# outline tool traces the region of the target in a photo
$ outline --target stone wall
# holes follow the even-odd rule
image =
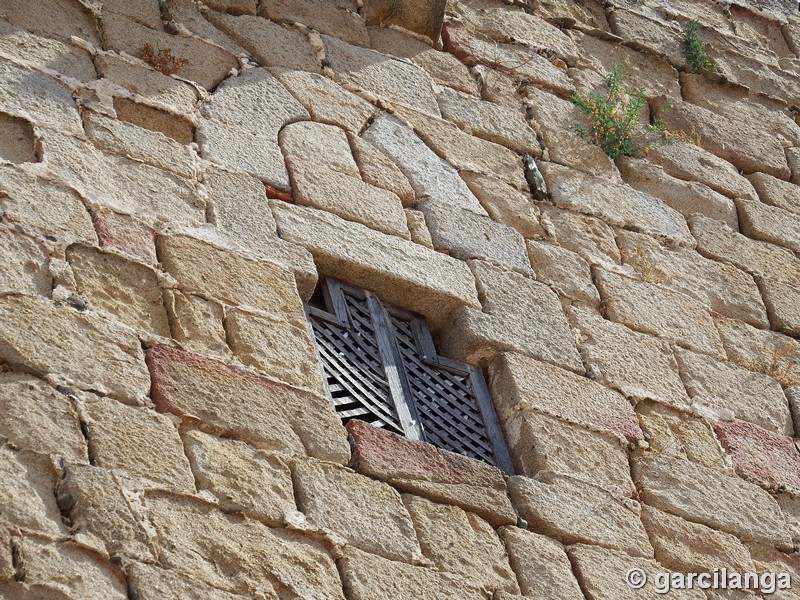
[[[794,3],[639,0],[455,0],[447,4],[439,37],[440,3],[366,0],[102,0],[0,0],[0,597],[11,599],[467,599],[651,597],[652,586],[634,594],[625,583],[626,571],[775,571],[793,574],[796,588],[773,597],[800,598],[800,453],[800,214],[800,20]],[[331,407],[303,307],[323,276],[372,290],[388,303],[427,317],[443,355],[483,367],[518,475],[353,421],[344,427]],[[575,132],[588,121],[569,97],[599,89],[617,62],[628,86],[645,90],[653,111],[669,99],[668,125],[693,137],[614,161]],[[691,18],[721,73],[690,74],[683,61],[682,30]],[[530,191],[534,160],[548,188]]]

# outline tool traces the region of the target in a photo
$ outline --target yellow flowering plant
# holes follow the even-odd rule
[[[588,141],[600,147],[612,159],[621,156],[633,156],[648,152],[653,144],[669,141],[669,135],[666,131],[662,112],[654,118],[652,124],[643,124],[640,119],[642,110],[648,102],[643,89],[629,91],[622,82],[622,68],[620,64],[615,64],[612,72],[607,75],[606,80],[607,93],[605,97],[591,92],[585,97],[575,92],[572,97],[572,101],[587,113],[591,121],[591,127],[577,127],[578,133]]]

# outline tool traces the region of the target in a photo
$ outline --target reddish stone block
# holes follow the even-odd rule
[[[732,421],[720,421],[715,427],[717,436],[723,447],[733,460],[737,472],[740,476],[754,481],[767,488],[774,488],[787,485],[800,489],[800,455],[793,438],[777,434],[745,421],[734,420]]]
[[[120,214],[106,209],[96,209],[93,214],[93,220],[100,244],[103,248],[111,248],[137,258],[150,265],[156,265],[158,261],[155,246],[155,232],[145,224],[127,215]]]
[[[345,431],[326,397],[308,390],[294,387],[276,380],[259,376],[247,371],[230,367],[223,363],[166,346],[159,346],[148,350],[146,358],[152,377],[151,396],[158,410],[175,414],[188,422],[201,423],[204,428],[212,433],[245,441],[258,448],[270,451],[304,455],[339,463],[346,463],[349,457]]]
[[[495,526],[516,524],[516,514],[506,494],[506,485],[503,473],[497,468],[473,459],[440,449],[427,443],[408,439],[396,434],[373,426],[363,421],[351,420],[345,426],[355,442],[353,457],[354,468],[362,474],[382,480],[402,491],[413,493],[444,504],[452,504],[479,515]]]

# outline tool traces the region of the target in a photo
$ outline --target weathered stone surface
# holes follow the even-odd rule
[[[596,270],[597,284],[606,307],[606,313],[610,319],[624,324],[636,330],[670,340],[698,351],[720,357],[724,355],[722,345],[711,318],[704,304],[679,292],[675,292],[663,286],[623,276],[609,271]]]
[[[146,499],[149,515],[161,543],[161,561],[164,566],[181,572],[216,588],[250,597],[261,595],[271,600],[279,597],[277,590],[283,595],[299,597],[343,599],[340,582],[334,562],[319,542],[306,539],[300,534],[286,529],[271,529],[257,521],[224,514],[210,505],[194,499],[160,494],[149,494]]]
[[[83,536],[96,536],[104,546],[109,555],[147,561],[152,561],[154,557],[151,545],[145,530],[140,523],[142,516],[134,513],[131,509],[123,491],[111,472],[105,469],[84,465],[70,465],[56,486],[55,493],[59,503],[71,523],[72,530]]]
[[[605,175],[617,178],[618,172],[612,160],[597,146],[591,145],[580,137],[576,132],[576,125],[588,126],[588,122],[584,113],[573,103],[546,92],[533,86],[529,86],[524,91],[526,104],[532,112],[535,122],[539,125],[543,143],[547,151],[546,155],[547,159],[593,175]]]
[[[107,0],[103,3],[101,15],[106,17],[110,14],[124,16],[134,21],[151,29],[160,29],[162,26],[161,17],[158,5],[154,3],[148,2],[136,7],[131,6],[124,0]]]
[[[344,430],[325,397],[283,383],[229,367],[222,363],[163,346],[148,350],[147,359],[153,378],[152,396],[159,410],[173,412],[187,421],[201,421],[208,430],[248,442],[257,447],[267,450],[305,454],[343,464],[350,458]]]
[[[412,241],[431,249],[434,248],[430,233],[425,222],[425,217],[423,213],[417,210],[411,209],[405,209],[406,218]]]
[[[12,116],[23,118],[37,125],[54,129],[67,134],[81,134],[82,128],[79,114],[69,88],[63,83],[42,73],[0,59],[0,79],[4,82],[0,92],[0,110]]]
[[[632,557],[624,553],[591,545],[577,544],[567,549],[577,578],[585,595],[588,600],[600,600],[611,597],[628,600],[641,599],[656,600],[664,596],[655,591],[655,579],[657,574],[665,572],[663,566],[653,560]],[[634,567],[646,575],[647,579],[646,585],[640,589],[632,589],[627,582],[626,576]],[[704,592],[698,589],[686,590],[670,590],[670,596],[677,598],[706,598]]]
[[[800,386],[800,342],[779,333],[760,330],[737,321],[725,319],[718,321],[717,325],[728,359],[736,365],[745,369],[760,372],[778,381],[785,386]]]
[[[313,121],[338,126],[355,133],[359,133],[378,110],[359,96],[348,91],[323,75],[290,69],[274,69],[275,75],[283,85],[305,108]]]
[[[184,452],[182,443],[173,420],[148,408],[127,406],[115,401],[103,398],[89,398],[83,402],[83,416],[87,424],[90,456],[97,466],[116,471],[131,477],[148,479],[160,486],[178,491],[193,493],[195,488],[189,464]]]
[[[0,11],[11,24],[39,35],[55,38],[67,43],[72,35],[76,36],[99,46],[99,37],[96,25],[89,11],[84,7],[65,0],[44,0],[43,4],[36,6],[28,4],[19,4],[10,0],[4,0],[0,6]]]
[[[214,209],[214,221],[218,231],[231,240],[256,256],[293,271],[299,292],[302,298],[308,298],[312,294],[317,282],[316,268],[310,254],[303,248],[283,241],[277,235],[275,222],[265,194],[264,185],[257,178],[241,173],[235,173],[211,167],[205,171],[204,183]],[[248,219],[243,219],[241,215],[248,215]]]
[[[748,236],[760,240],[770,242],[800,253],[800,217],[790,212],[759,202],[752,202],[740,201],[738,205],[740,213],[741,231]]]
[[[757,123],[761,134],[773,135],[784,146],[800,144],[800,126],[794,122],[792,115],[786,108],[783,102],[775,101],[765,97],[752,94],[736,84],[718,84],[700,74],[681,73],[681,87],[683,99],[714,112],[726,118],[730,115],[751,123]]]
[[[351,600],[368,600],[374,598],[395,598],[399,600],[412,600],[422,597],[434,600],[478,600],[486,597],[486,592],[454,575],[437,571],[429,568],[412,566],[401,562],[391,561],[347,546],[339,563],[342,581],[347,598]]]
[[[772,327],[774,329],[791,336],[800,337],[800,284],[791,283],[771,278],[762,278],[759,283]]]
[[[224,324],[227,339],[234,356],[243,363],[267,375],[281,380],[294,386],[307,388],[325,394],[325,387],[318,358],[308,332],[308,323],[299,315],[289,316],[278,314],[265,314],[233,309],[226,311]]]
[[[179,343],[182,349],[192,352],[203,354],[209,353],[224,356],[230,356],[231,351],[226,340],[226,333],[223,326],[224,313],[220,305],[193,294],[184,294],[176,290],[165,290],[165,303],[170,323],[171,337]]]
[[[345,221],[335,216],[308,208],[289,205],[283,202],[270,202],[283,239],[304,246],[312,253],[320,273],[366,289],[380,290],[383,301],[422,314],[427,317],[434,329],[440,326],[451,312],[460,305],[479,307],[473,278],[466,265],[457,260],[408,241],[376,232],[362,225]]]
[[[732,460],[737,472],[744,478],[769,489],[779,489],[787,486],[800,491],[800,453],[796,447],[793,438],[766,430],[754,424],[739,420],[721,420],[715,426],[717,437],[725,450]]]
[[[199,6],[192,0],[166,0],[166,6],[169,10],[164,15],[171,17],[171,24],[175,24],[180,34],[189,33],[218,45],[237,57],[248,56],[248,51],[242,47],[227,35],[215,27],[203,16],[209,12],[209,7],[220,12],[231,12],[228,14],[255,14],[256,8],[256,0],[243,0],[243,2],[222,0],[212,0]]]
[[[276,225],[268,205],[263,184],[255,178],[241,173],[210,167],[204,173],[203,180],[213,204],[216,226],[241,245],[251,250],[256,251],[269,244],[269,238],[276,238]],[[240,218],[246,214],[248,219]]]
[[[365,182],[377,187],[381,187],[396,194],[400,199],[405,208],[416,204],[416,195],[408,179],[394,162],[384,153],[365,139],[349,133],[348,138],[362,178]]]
[[[283,86],[269,71],[260,67],[242,72],[239,76],[228,79],[220,85],[201,108],[201,113],[207,118],[231,125],[235,125],[254,134],[258,134],[276,142],[279,130],[288,123],[309,118],[308,112]]]
[[[260,17],[248,15],[235,16],[221,12],[209,11],[203,15],[216,27],[228,35],[247,50],[262,66],[288,68],[317,73],[322,72],[312,47],[305,36],[297,31],[286,28]]]
[[[195,580],[177,571],[158,568],[147,564],[133,562],[127,568],[128,584],[130,589],[141,600],[182,600],[189,597],[199,600],[242,600],[243,596],[224,591]]]
[[[688,405],[688,399],[678,373],[672,353],[666,343],[651,336],[633,331],[624,326],[604,319],[594,311],[573,307],[569,312],[572,324],[581,334],[577,342],[583,359],[594,379],[620,392],[626,396],[638,400],[647,398],[677,406]]]
[[[155,248],[155,233],[152,229],[132,216],[112,211],[98,206],[93,211],[93,221],[100,246],[126,254],[155,267],[158,263]]]
[[[299,121],[287,125],[281,130],[279,138],[281,148],[287,157],[288,161],[293,164],[295,175],[304,171],[316,171],[331,172],[356,179],[360,179],[359,169],[353,157],[346,132],[339,127],[307,121]]]
[[[554,537],[564,543],[591,543],[602,547],[622,550],[633,556],[653,557],[653,550],[637,512],[602,488],[561,475],[540,474],[537,480],[517,475],[509,479],[509,485],[512,501],[522,517],[533,531]]]
[[[0,159],[17,164],[39,162],[36,153],[36,141],[32,124],[25,119],[12,116],[0,112]]]
[[[123,575],[100,555],[85,549],[70,541],[51,543],[31,537],[26,537],[21,540],[20,552],[24,557],[25,585],[34,592],[29,597],[48,599],[65,598],[80,598],[88,600],[126,600],[128,596]]]
[[[398,492],[388,485],[360,476],[352,471],[339,466],[311,460],[297,461],[292,466],[298,507],[318,527],[335,532],[357,548],[393,560],[408,562],[420,561],[422,555],[415,533],[415,528]]]
[[[471,36],[466,24],[449,21],[443,29],[443,42],[446,50],[463,61],[470,63],[480,63],[509,73],[517,79],[526,79],[532,83],[564,96],[569,95],[574,89],[574,85],[565,72],[535,50],[517,44],[507,43],[505,39],[499,42],[488,39],[484,36]]]
[[[534,131],[526,121],[521,113],[506,108],[445,87],[440,92],[437,97],[442,116],[464,130],[478,137],[533,156],[541,156],[542,150]]]
[[[210,0],[204,4],[207,4],[213,10],[225,13],[236,15],[248,14],[253,15],[257,14],[257,0]]]
[[[390,0],[368,0],[364,8],[364,17],[368,24],[386,26],[396,25],[403,28],[428,37],[434,42],[438,41],[443,20],[446,2],[442,0],[435,0],[431,2],[423,2],[416,0],[399,4]]]
[[[81,245],[73,245],[66,251],[66,257],[71,266],[75,278],[77,291],[91,303],[94,308],[105,311],[119,321],[137,330],[169,338],[170,332],[167,314],[162,301],[162,294],[157,273],[150,267],[124,258],[116,254]]]
[[[611,225],[630,229],[662,237],[679,244],[690,245],[694,243],[682,215],[656,198],[606,178],[587,176],[565,169],[559,171],[547,181],[553,203],[558,207],[598,217]]]
[[[657,197],[676,210],[687,216],[695,213],[724,222],[733,228],[738,228],[738,220],[735,203],[728,198],[703,184],[692,181],[687,182],[667,174],[662,168],[646,160],[626,157],[621,157],[616,162],[622,176],[626,183],[641,192]]]
[[[350,420],[345,427],[356,442],[352,463],[359,473],[387,482],[397,489],[428,498],[436,502],[458,506],[485,519],[494,526],[505,525],[516,523],[516,515],[506,495],[506,482],[500,470],[485,463],[443,450],[429,444],[408,439],[358,420]]]
[[[148,28],[122,15],[111,13],[105,13],[103,19],[105,49],[120,51],[142,59],[147,43],[158,54],[158,49],[169,48],[174,59],[175,74],[183,78],[195,82],[207,90],[213,90],[229,73],[231,69],[239,67],[235,56],[222,48],[208,43],[196,37],[183,37]]]
[[[154,106],[150,104],[134,100],[126,96],[114,96],[113,101],[113,106],[117,119],[124,121],[132,125],[155,132],[159,132],[183,145],[191,144],[194,139],[196,120],[193,104],[188,109],[191,113],[191,117],[183,112],[177,113],[169,107]]]
[[[8,531],[5,527],[0,527],[0,558],[0,582],[12,581],[15,573],[15,569],[12,558],[12,542],[11,537]],[[0,591],[2,591],[1,586]]]
[[[800,540],[800,494],[790,491],[785,491],[779,493],[775,496],[789,528],[792,539],[795,544]]]
[[[546,283],[561,294],[575,300],[595,306],[600,302],[599,294],[593,283],[589,266],[584,259],[575,253],[557,246],[533,240],[527,241],[528,255],[537,280]]]
[[[767,327],[769,322],[757,287],[751,276],[729,265],[706,259],[693,251],[681,249],[668,250],[651,237],[621,230],[617,238],[623,261],[628,264],[647,282],[654,283],[697,299],[719,314],[744,321],[762,328]]]
[[[48,301],[18,296],[0,297],[0,359],[13,366],[23,367],[42,375],[47,374],[58,380],[64,380],[86,389],[99,390],[117,398],[136,399],[145,397],[150,385],[139,340],[128,328],[100,318],[94,314],[83,314],[68,307],[57,307]]]
[[[794,430],[788,406],[780,385],[774,380],[766,376],[719,362],[709,357],[677,348],[676,353],[679,363],[682,377],[692,397],[694,402],[730,410],[737,417],[784,435],[792,435]]]
[[[598,36],[580,33],[576,30],[570,30],[569,35],[585,54],[599,73],[612,73],[615,64],[621,64],[623,71],[623,83],[631,90],[643,89],[648,97],[663,95],[670,97],[681,97],[678,72],[666,59],[650,53],[640,52],[629,46],[604,39]]]
[[[437,83],[470,93],[478,94],[478,85],[466,65],[450,54],[439,50],[400,29],[371,26],[368,31],[372,48],[382,53],[408,59],[421,68]]]
[[[800,186],[796,183],[792,183],[784,181],[763,173],[754,173],[747,176],[747,177],[756,190],[761,201],[771,206],[777,207],[800,216]]]
[[[671,176],[688,181],[697,181],[726,196],[732,198],[756,199],[756,193],[751,184],[736,169],[733,165],[698,146],[688,142],[678,141],[654,147],[648,155],[649,160],[662,167],[665,173]]]
[[[461,171],[461,176],[469,187],[471,192],[478,198],[482,206],[493,220],[515,229],[525,238],[535,238],[544,237],[545,233],[540,223],[540,210],[532,201],[531,197],[505,182],[492,176],[468,171]]]
[[[648,506],[644,504],[641,517],[655,550],[656,561],[668,569],[684,572],[710,572],[714,568],[725,567],[732,571],[742,572],[753,571],[753,564],[746,547],[734,536],[681,518]]]
[[[188,224],[200,224],[205,222],[204,205],[192,187],[184,181],[159,169],[120,157],[105,155],[90,144],[71,137],[49,132],[45,137],[43,144],[48,165],[58,178],[94,203],[127,213],[133,213],[150,222],[161,219]]]
[[[546,205],[542,205],[542,226],[548,236],[560,246],[578,254],[591,265],[617,264],[621,262],[620,254],[615,239],[614,232],[603,220],[587,215],[567,211]]]
[[[56,537],[64,534],[65,530],[53,491],[56,481],[56,473],[52,462],[49,457],[24,450],[16,451],[4,445],[0,447],[0,512],[5,523],[12,527]]]
[[[439,202],[435,199],[421,201],[417,206],[424,214],[426,223],[430,233],[434,248],[438,250],[445,250],[452,256],[461,260],[480,259],[499,264],[523,273],[530,273],[531,269],[522,235],[514,229],[468,210],[449,207],[446,203]]]
[[[519,273],[505,270],[482,261],[471,261],[471,265],[478,284],[478,292],[485,312],[481,312],[465,307],[459,308],[451,314],[448,326],[443,333],[441,344],[446,353],[466,362],[485,365],[500,352],[509,351],[519,352],[582,373],[583,368],[557,295],[547,286]]]
[[[440,116],[438,105],[431,89],[429,79],[424,71],[412,64],[400,61],[390,56],[368,49],[357,47],[333,37],[323,35],[326,57],[331,67],[342,81],[350,86],[369,92],[390,102],[409,106],[436,117]]]
[[[407,177],[416,194],[417,199],[432,198],[447,202],[450,206],[471,210],[479,214],[486,213],[452,166],[435,154],[414,132],[411,128],[405,126],[396,119],[387,115],[380,115],[364,133],[364,139],[376,146],[392,159]]]
[[[297,203],[332,212],[345,219],[358,222],[385,233],[410,238],[401,201],[394,193],[366,183],[361,179],[358,167],[351,153],[348,140],[344,131],[334,126],[305,121],[291,124],[283,129],[280,136],[280,144],[292,177],[293,198]]]
[[[48,267],[48,258],[46,250],[32,238],[11,229],[1,228],[0,233],[0,255],[4,268],[0,275],[0,293],[16,293],[20,294],[49,296],[52,289],[52,280]]]
[[[3,214],[3,219],[18,228],[29,233],[38,231],[59,239],[82,240],[92,243],[97,241],[89,213],[77,195],[70,190],[29,174],[17,167],[2,165],[0,169],[0,210]]]
[[[535,411],[523,411],[514,416],[505,428],[506,437],[512,456],[515,460],[518,474],[535,478],[539,472],[555,473],[565,475],[600,486],[619,497],[630,496],[635,491],[630,477],[627,453],[618,438],[589,430]]]
[[[199,96],[197,90],[191,85],[172,78],[142,64],[142,62],[113,54],[103,54],[96,57],[95,62],[98,72],[102,77],[131,91],[137,99],[159,106],[166,107],[175,112],[187,112],[192,110]]]
[[[521,158],[514,152],[505,147],[469,134],[445,120],[430,116],[415,110],[397,107],[395,111],[395,116],[408,123],[433,151],[444,158],[459,170],[466,170],[491,175],[521,190],[527,190],[529,187],[524,177]]]
[[[195,173],[195,153],[187,147],[159,132],[152,131],[90,111],[85,111],[82,116],[86,133],[95,144],[104,150],[140,161],[162,169],[169,170],[183,177],[192,178]]]
[[[515,527],[505,527],[500,530],[500,536],[504,541],[509,557],[509,561],[517,576],[521,591],[526,597],[539,595],[556,600],[574,600],[582,598],[582,594],[573,574],[569,560],[563,546],[551,538]]]
[[[643,401],[636,406],[637,414],[649,445],[647,449],[633,453],[635,460],[649,461],[663,454],[687,460],[700,465],[733,475],[732,470],[725,463],[723,454],[709,424],[703,420],[659,403],[650,401]]]
[[[0,56],[12,61],[33,65],[41,70],[50,69],[79,81],[87,82],[98,77],[88,53],[80,48],[46,37],[35,35],[3,21],[0,25]]]
[[[218,247],[190,235],[177,234],[157,237],[157,245],[160,258],[165,270],[177,279],[182,291],[212,296],[224,302],[235,305],[246,305],[270,312],[300,315],[302,311],[294,279],[291,274],[273,263],[253,259]]]
[[[759,543],[749,543],[748,548],[756,568],[756,572],[761,574],[770,573],[789,573],[791,580],[789,589],[785,588],[786,583],[784,580],[784,589],[776,593],[776,597],[785,598],[788,600],[796,600],[797,596],[796,589],[792,589],[791,583],[794,582],[800,573],[796,554],[789,554],[784,551],[778,550],[773,546]]]
[[[573,65],[577,60],[580,51],[572,39],[555,26],[537,15],[520,10],[512,10],[489,3],[482,3],[479,8],[466,4],[459,4],[455,9],[475,31],[493,40],[504,41],[513,41],[524,46],[540,52],[545,56],[559,59]]]
[[[402,499],[412,518],[424,554],[441,571],[451,572],[470,584],[492,592],[505,591],[511,593],[520,593],[514,572],[510,568],[505,548],[489,523],[474,514],[466,512],[459,507],[438,504],[414,495],[404,494]]]
[[[787,148],[786,151],[787,162],[791,170],[791,182],[796,185],[800,185],[800,148]]]
[[[690,221],[692,232],[697,240],[699,252],[708,258],[729,263],[756,276],[800,283],[800,261],[789,250],[764,242],[753,240],[729,228],[717,221],[695,216]]]
[[[0,413],[8,416],[0,424],[0,435],[15,447],[30,450],[42,454],[55,454],[63,457],[70,462],[87,462],[87,450],[85,440],[81,434],[78,416],[68,397],[60,393],[39,379],[23,373],[3,372],[0,376]]]
[[[790,174],[782,144],[774,135],[763,130],[756,124],[739,115],[734,111],[728,112],[724,118],[709,110],[687,102],[677,101],[665,117],[666,126],[671,130],[696,131],[700,134],[700,146],[721,158],[729,161],[737,168],[747,173],[764,172],[782,179],[788,179]]]
[[[277,22],[300,23],[316,30],[324,34],[330,34],[353,45],[369,47],[369,39],[365,22],[359,14],[338,7],[322,0],[303,1],[293,0],[277,0],[260,6],[258,14]]]
[[[545,363],[518,354],[506,353],[501,355],[489,366],[490,385],[500,421],[508,423],[518,411],[534,410],[593,429],[612,433],[633,442],[643,438],[632,407],[623,396],[586,378]]]
[[[222,123],[212,120],[203,120],[198,126],[196,135],[202,157],[220,165],[236,170],[241,170],[283,191],[290,190],[289,179],[281,149],[272,136],[250,132],[245,129],[232,124]]]
[[[196,430],[184,432],[183,438],[198,490],[210,492],[217,499],[222,510],[234,512],[243,510],[252,516],[275,526],[282,524],[286,515],[296,509],[290,467],[280,456],[270,454],[252,447],[243,442],[215,437]]]
[[[642,492],[642,496],[645,503],[679,517],[730,533],[745,541],[762,541],[784,549],[792,546],[784,519],[776,502],[769,494],[756,485],[686,460],[662,454],[652,461],[634,469],[634,476]]]

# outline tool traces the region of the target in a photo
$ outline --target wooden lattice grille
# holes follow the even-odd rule
[[[306,307],[323,366],[331,402],[343,421],[356,418],[415,439],[427,441],[439,447],[493,464],[510,473],[511,463],[481,371],[475,367],[438,356],[425,321],[421,317],[381,303],[373,293],[328,280],[322,284],[322,298],[317,306]]]

